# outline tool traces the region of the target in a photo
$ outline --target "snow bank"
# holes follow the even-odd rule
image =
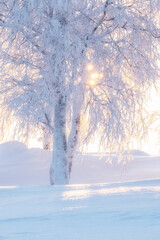
[[[116,156],[113,157],[113,164],[106,163],[106,158],[100,158],[95,154],[86,154],[82,156],[78,154],[76,156],[73,165],[73,169],[70,181],[70,184],[88,184],[108,182],[117,182],[137,180],[151,179],[160,178],[160,157],[153,157],[149,156],[142,152],[137,150],[133,152],[134,156],[132,160],[126,165],[120,164],[116,164]],[[9,143],[0,144],[0,186],[12,186],[16,185],[20,186],[41,185],[49,185],[49,169],[51,161],[52,155],[50,151],[39,149],[28,149],[24,144],[17,142],[7,142]]]

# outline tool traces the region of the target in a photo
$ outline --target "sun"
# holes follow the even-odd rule
[[[91,74],[91,78],[94,79],[98,79],[99,78],[99,74],[96,72],[95,72]]]
[[[87,75],[88,79],[87,83],[89,87],[93,87],[97,85],[99,81],[101,81],[103,77],[103,73],[100,73],[94,70],[94,64],[93,66],[90,62],[88,65],[87,63],[86,69],[88,70],[88,74]]]
[[[88,84],[90,87],[96,86],[94,85],[96,84],[95,80],[91,79]]]
[[[92,64],[88,64],[87,66],[87,70],[90,71],[93,69],[93,65]]]

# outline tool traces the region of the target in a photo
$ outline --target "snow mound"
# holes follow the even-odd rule
[[[1,162],[3,158],[3,160],[7,159],[6,160],[10,158],[13,158],[13,156],[20,154],[23,152],[25,152],[27,148],[25,144],[17,141],[12,141],[8,142],[0,144],[0,158]]]
[[[143,151],[135,149],[135,150],[130,151],[130,154],[134,156],[149,156],[149,154]],[[125,150],[124,155],[127,155],[127,151],[126,152]]]

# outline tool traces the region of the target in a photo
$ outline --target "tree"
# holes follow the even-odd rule
[[[158,0],[130,0],[86,0],[82,1],[74,0],[0,0],[0,53],[1,79],[0,83],[1,103],[3,110],[3,116],[2,120],[6,121],[6,116],[10,115],[15,118],[19,126],[18,132],[34,132],[44,126],[52,133],[54,141],[53,159],[50,172],[51,184],[67,184],[72,166],[72,162],[76,148],[80,143],[85,144],[96,135],[99,139],[100,149],[120,150],[129,144],[130,139],[141,135],[144,129],[141,124],[143,120],[143,102],[151,84],[155,83],[158,75],[159,41],[160,40]]]

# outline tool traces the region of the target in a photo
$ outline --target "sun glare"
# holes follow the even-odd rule
[[[93,65],[92,64],[88,64],[87,66],[87,70],[90,71],[93,69]]]
[[[92,73],[91,76],[92,79],[98,79],[99,78],[99,74],[95,72],[96,73]]]
[[[103,74],[102,73],[99,75],[101,79],[102,77],[103,79]]]
[[[92,78],[91,80],[90,80],[88,85],[91,87],[95,86],[96,83],[95,82]]]

